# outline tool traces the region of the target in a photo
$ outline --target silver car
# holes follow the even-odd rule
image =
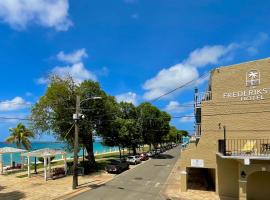
[[[134,165],[141,163],[140,157],[137,155],[135,156],[128,156],[126,160],[129,164],[136,164]]]

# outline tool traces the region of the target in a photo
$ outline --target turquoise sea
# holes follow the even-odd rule
[[[67,151],[65,147],[65,144],[60,142],[32,142],[32,149],[35,150],[46,148],[57,149],[59,149]],[[109,147],[105,146],[100,142],[94,142],[94,153],[103,153],[113,151],[117,151],[117,148],[115,147]],[[5,165],[9,165],[10,163],[10,156],[11,155],[7,154],[3,156],[3,160]],[[8,144],[4,142],[0,142],[0,148],[5,147],[15,147],[16,149],[16,145],[10,144]],[[13,159],[16,163],[20,163],[20,158],[19,154],[13,154]],[[68,152],[68,158],[72,158],[73,157],[73,153],[72,152]],[[79,156],[82,156],[83,153],[82,150],[79,152]],[[59,159],[61,157],[56,157],[56,159]],[[32,158],[32,162],[34,162],[34,158]]]

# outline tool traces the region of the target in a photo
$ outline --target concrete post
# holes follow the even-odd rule
[[[46,157],[42,158],[44,159],[44,180],[47,181],[47,158]]]
[[[30,157],[28,155],[27,159],[28,169],[28,176],[30,179],[31,175],[31,170]]]
[[[64,162],[64,166],[65,174],[67,174],[67,164],[66,155],[63,155]]]
[[[180,187],[181,191],[182,192],[186,192],[187,190],[187,172],[185,171],[181,171],[181,180],[180,178],[181,182],[181,189]]]
[[[25,168],[24,167],[24,159],[22,155],[20,155],[21,165],[21,169]]]
[[[48,157],[48,177],[51,178],[51,157]]]
[[[3,156],[4,155],[0,154],[0,173],[3,174]]]
[[[247,189],[246,191],[247,187],[247,181],[245,180],[239,180],[239,200],[247,200]]]
[[[13,155],[14,154],[10,153],[10,167],[13,167]]]

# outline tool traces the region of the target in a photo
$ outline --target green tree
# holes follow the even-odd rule
[[[181,131],[180,131],[174,126],[170,126],[170,130],[168,134],[163,137],[164,142],[168,143],[169,142],[179,142],[181,138],[182,134],[181,135]]]
[[[111,132],[110,130],[109,135],[103,135],[103,139],[105,144],[111,146],[118,146],[124,148],[124,147],[131,148],[132,148],[133,152],[133,154],[136,154],[136,149],[141,142],[142,142],[141,135],[139,127],[138,119],[138,115],[137,108],[131,103],[122,102],[118,104],[118,110],[116,118],[112,123],[113,124],[109,127],[112,127]],[[121,156],[121,152],[119,147],[120,156]]]
[[[165,135],[169,133],[170,127],[169,123],[170,123],[171,118],[169,114],[165,112],[161,112],[158,108],[149,103],[145,102],[147,103],[142,103],[138,108],[140,114],[139,117],[140,126],[141,126],[142,137],[145,144],[152,145],[156,148],[157,145],[162,143],[162,139]]]
[[[27,128],[26,127],[26,126],[21,123],[19,123],[15,128],[11,128],[9,129],[10,135],[7,139],[6,137],[6,142],[16,144],[16,145],[18,148],[22,148],[22,145],[26,150],[30,150],[31,148],[31,143],[30,139],[34,138],[34,135],[32,131]]]
[[[95,164],[95,159],[93,149],[93,134],[102,135],[111,130],[110,122],[113,118],[113,114],[117,109],[117,104],[113,97],[107,95],[100,87],[99,83],[88,80],[76,85],[72,78],[68,77],[64,79],[56,76],[53,76],[44,95],[39,100],[32,109],[33,127],[37,132],[42,133],[46,132],[54,135],[57,139],[66,143],[69,149],[73,149],[74,137],[74,122],[71,116],[75,113],[76,95],[80,95],[82,101],[81,106],[81,112],[79,112],[85,116],[85,119],[79,121],[79,126],[80,130],[79,137],[79,141],[80,145],[85,147],[88,154],[88,161],[93,167]],[[92,97],[101,97],[101,99],[93,100],[88,99]]]

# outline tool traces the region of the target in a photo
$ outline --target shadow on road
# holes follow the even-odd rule
[[[19,191],[11,191],[13,192],[1,193],[0,194],[0,199],[3,200],[19,200],[25,198],[25,194]]]
[[[173,159],[174,157],[174,156],[167,154],[161,154],[159,155],[158,155],[154,157],[151,158],[153,159]]]

